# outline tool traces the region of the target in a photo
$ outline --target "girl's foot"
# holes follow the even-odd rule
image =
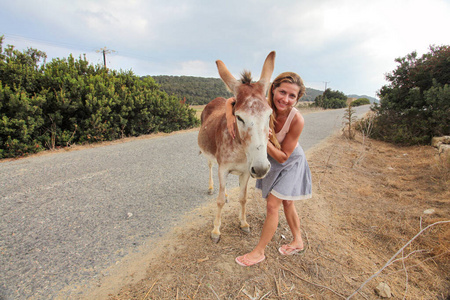
[[[284,255],[289,255],[300,254],[304,252],[305,250],[305,248],[303,247],[298,247],[292,246],[288,244],[282,246],[278,249],[281,254]]]
[[[239,265],[247,267],[250,266],[254,265],[261,262],[266,258],[264,255],[260,258],[254,260],[249,258],[249,253],[242,256],[237,257],[235,260]]]

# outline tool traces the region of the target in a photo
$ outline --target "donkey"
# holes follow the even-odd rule
[[[225,84],[234,95],[236,100],[233,109],[233,113],[236,118],[235,126],[236,138],[232,138],[227,129],[226,114],[226,98],[216,98],[206,105],[201,115],[201,126],[198,136],[198,144],[201,151],[208,159],[209,171],[209,191],[211,195],[213,190],[212,167],[214,163],[218,163],[218,171],[220,188],[217,200],[218,209],[214,222],[214,228],[211,233],[212,240],[217,243],[220,238],[221,212],[226,200],[225,190],[227,174],[231,173],[239,176],[239,182],[240,188],[239,201],[241,205],[240,220],[240,228],[246,232],[250,232],[250,227],[246,220],[246,209],[247,187],[250,176],[254,178],[262,178],[269,172],[270,164],[267,158],[267,148],[269,129],[269,122],[272,111],[266,100],[266,95],[274,68],[275,52],[271,51],[265,60],[259,82],[251,82],[250,72],[244,72],[241,81],[236,80],[221,60],[216,61],[219,74]]]

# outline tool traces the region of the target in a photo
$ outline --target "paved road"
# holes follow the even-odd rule
[[[207,195],[208,172],[206,160],[198,155],[197,130],[159,138],[138,140],[102,147],[40,156],[0,163],[0,299],[50,299],[55,297],[62,288],[94,278],[105,269],[151,239],[163,235],[176,224],[179,216],[200,206],[215,197]],[[299,142],[306,151],[342,126],[343,109],[305,115],[306,125]],[[230,188],[237,186],[237,176],[231,176]],[[368,106],[358,108],[358,115],[368,110]]]

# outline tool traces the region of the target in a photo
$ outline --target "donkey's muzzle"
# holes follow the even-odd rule
[[[263,178],[266,176],[270,169],[270,163],[266,163],[268,164],[265,164],[257,166],[252,166],[250,171],[250,175],[254,178],[259,179]]]

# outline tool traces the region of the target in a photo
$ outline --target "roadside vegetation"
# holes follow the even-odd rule
[[[30,48],[22,52],[9,45],[3,48],[3,37],[0,38],[0,158],[18,157],[44,150],[68,147],[72,145],[106,141],[158,132],[169,132],[198,126],[202,106],[217,96],[232,97],[220,79],[185,76],[148,76],[140,78],[129,71],[110,70],[102,66],[89,64],[86,58],[57,58],[47,63],[45,52]],[[372,105],[372,114],[367,118],[357,122],[356,130],[365,131],[372,138],[405,145],[428,144],[433,136],[450,135],[450,46],[431,46],[429,52],[420,57],[414,52],[396,60],[398,68],[385,76],[389,83],[378,91],[380,102]],[[308,88],[305,96],[301,98],[302,105],[327,109],[343,108],[349,106],[347,95],[327,88],[324,92]],[[369,99],[361,98],[350,102],[352,107],[371,103]],[[351,118],[347,125],[356,123]]]
[[[359,106],[371,104],[370,100],[367,98],[361,98],[357,99],[351,102],[350,105],[354,107],[357,106]]]
[[[375,114],[373,118],[374,124],[371,137],[385,141],[406,145],[428,144],[434,136],[450,135],[450,46],[431,46],[429,52],[420,57],[414,52],[404,57],[395,59],[399,66],[392,72],[387,74],[386,78],[389,84],[382,87],[378,94],[381,103],[374,105],[373,110]]]
[[[178,98],[163,92],[151,77],[141,78],[128,71],[109,70],[99,65],[93,66],[83,57],[77,59],[71,56],[46,62],[46,53],[30,48],[22,52],[9,45],[3,48],[3,37],[0,37],[0,158],[17,157],[49,149],[54,149],[71,145],[115,140],[120,138],[158,132],[168,132],[195,127],[199,122],[195,115],[195,110]]]
[[[339,91],[335,91],[328,88],[329,89],[326,89],[322,95],[319,95],[315,98],[314,103],[315,106],[321,107],[325,109],[334,109],[343,108],[347,106],[347,97],[343,92]]]

